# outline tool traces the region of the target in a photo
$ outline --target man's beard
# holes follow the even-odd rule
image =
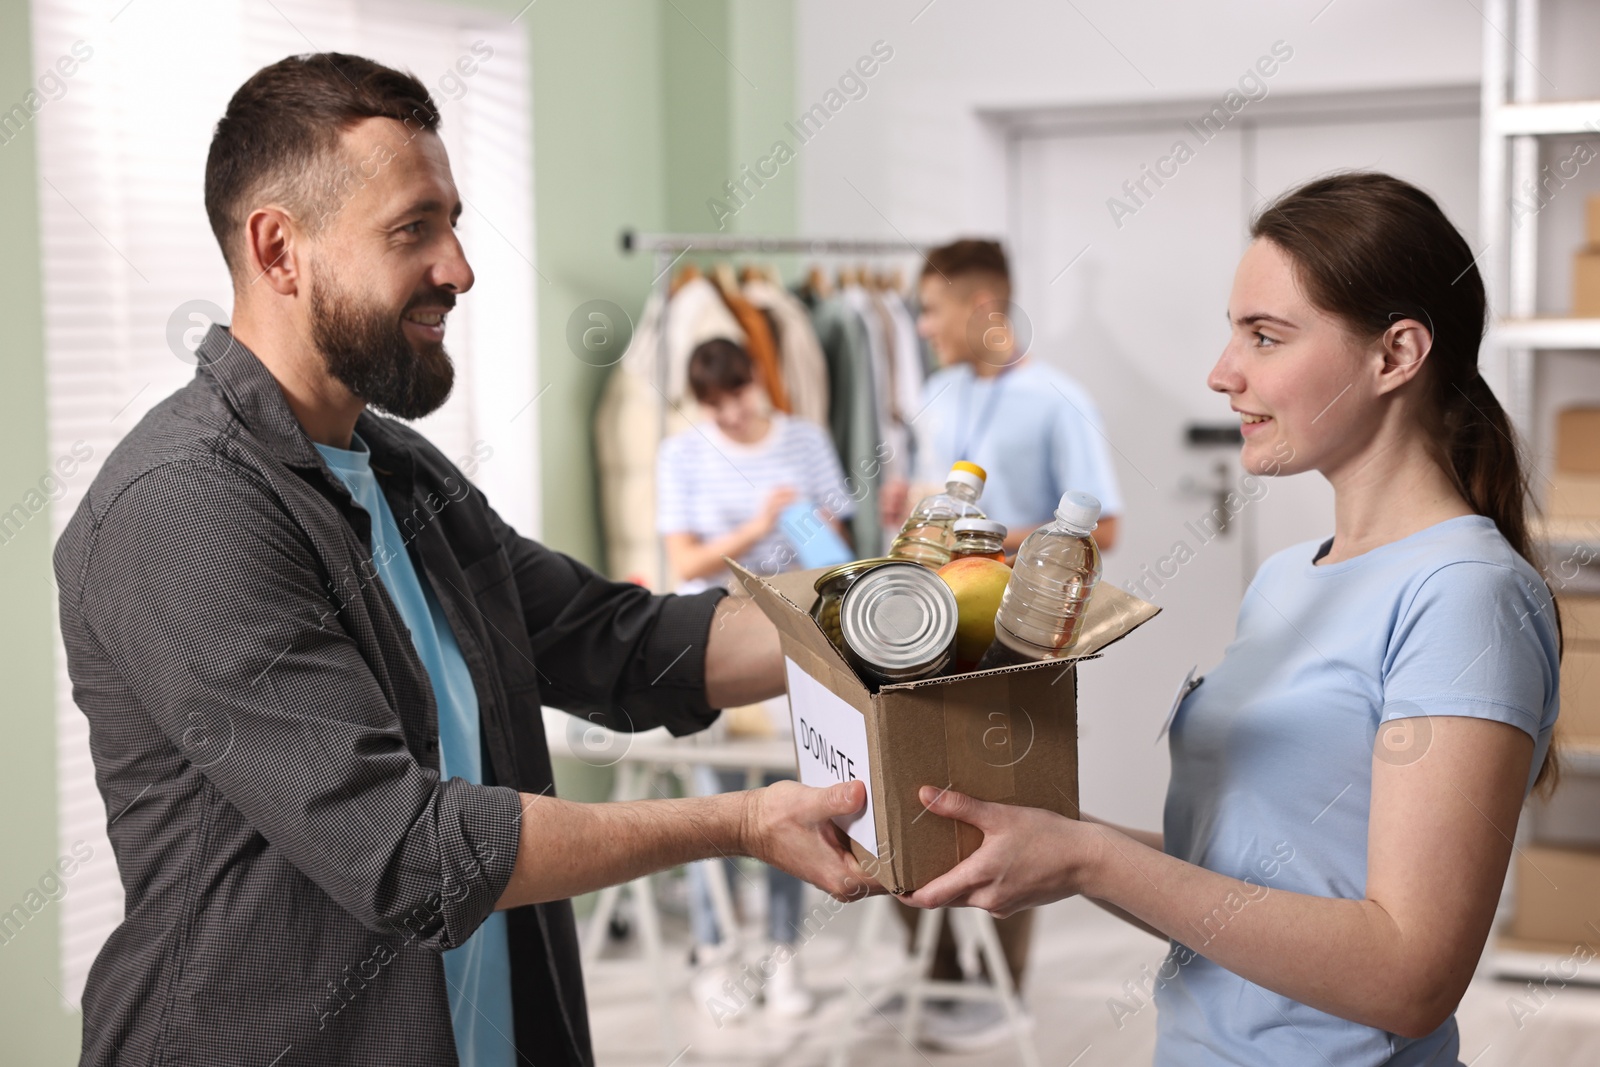
[[[380,308],[363,306],[353,295],[332,285],[326,272],[322,272],[312,290],[310,301],[312,340],[324,358],[329,374],[371,407],[407,421],[424,417],[441,406],[450,395],[454,378],[454,366],[442,343],[424,342],[419,352],[406,335],[401,320]],[[454,295],[443,290],[414,299],[409,306],[454,307]]]

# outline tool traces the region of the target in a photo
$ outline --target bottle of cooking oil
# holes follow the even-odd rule
[[[945,491],[925,498],[914,508],[891,546],[890,557],[920,563],[935,570],[950,561],[954,537],[953,524],[961,518],[987,518],[977,504],[986,482],[986,472],[978,465],[965,461],[957,461],[947,477]]]
[[[978,665],[981,669],[1068,656],[1081,628],[1084,607],[1101,575],[1101,556],[1092,534],[1100,515],[1101,503],[1090,494],[1073,491],[1062,496],[1053,522],[1037,529],[1021,543],[995,619],[995,641]]]

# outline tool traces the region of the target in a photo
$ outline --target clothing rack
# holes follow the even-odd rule
[[[676,233],[638,233],[630,229],[620,234],[620,248],[626,255],[640,252],[653,253],[655,270],[651,289],[660,299],[662,316],[657,335],[656,388],[659,398],[659,432],[663,437],[667,431],[669,402],[667,320],[670,313],[670,273],[675,263],[691,250],[718,253],[790,254],[820,256],[833,255],[863,255],[867,256],[912,255],[920,257],[924,246],[901,240]],[[658,548],[658,573],[663,584],[667,584],[669,572],[664,541]]]

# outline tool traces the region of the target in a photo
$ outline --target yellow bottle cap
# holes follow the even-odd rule
[[[987,477],[986,472],[982,467],[974,463],[963,460],[954,462],[951,470],[958,470],[967,472],[974,475],[980,479],[986,481]]]

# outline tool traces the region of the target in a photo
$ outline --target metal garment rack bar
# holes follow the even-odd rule
[[[668,421],[668,383],[667,320],[669,313],[670,272],[677,261],[690,251],[717,253],[791,254],[821,256],[857,255],[870,256],[909,255],[922,257],[922,247],[903,240],[894,241],[866,239],[785,237],[746,235],[673,233],[640,233],[625,229],[620,236],[620,247],[625,254],[654,253],[654,272],[651,291],[659,300],[661,315],[657,336],[655,387],[659,397],[657,438],[665,438]],[[657,551],[658,580],[664,592],[668,582],[668,565],[664,541]]]
[[[621,234],[620,243],[623,251],[679,252],[697,248],[709,252],[750,252],[772,254],[848,255],[880,255],[905,254],[921,256],[923,247],[904,240],[886,240],[839,238],[782,237],[747,235],[670,233],[638,233],[628,229]]]

